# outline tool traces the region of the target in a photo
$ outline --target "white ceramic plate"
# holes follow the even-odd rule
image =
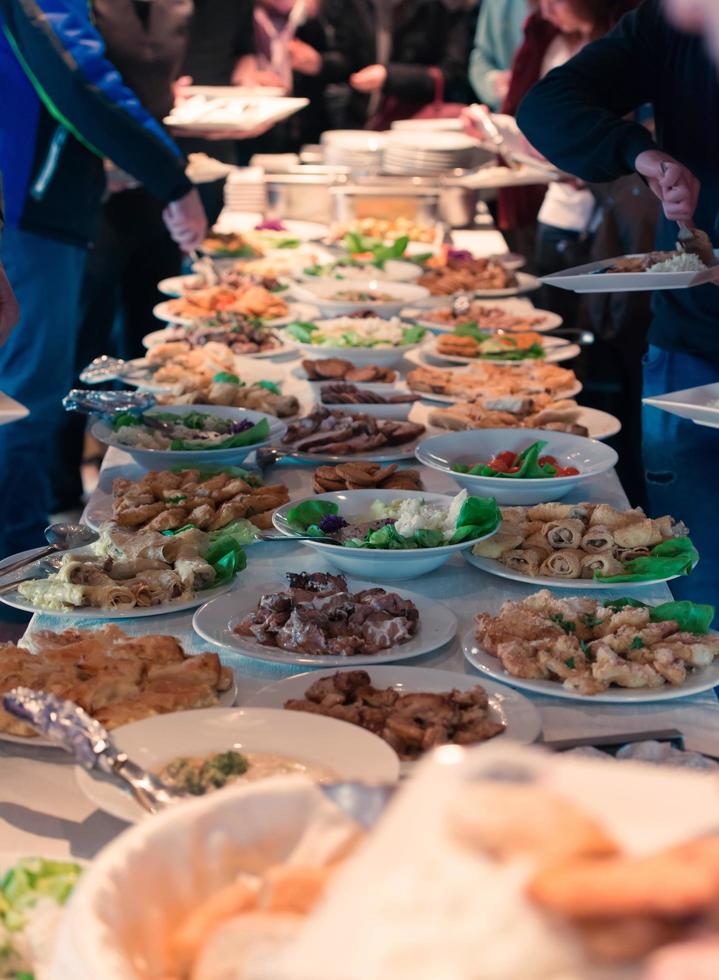
[[[317,306],[310,303],[302,302],[298,303],[288,303],[288,312],[285,316],[269,319],[259,320],[265,327],[278,328],[284,326],[296,320],[305,320],[317,318],[319,311]],[[153,309],[154,317],[179,326],[190,328],[206,319],[211,319],[214,314],[210,314],[206,317],[198,317],[194,318],[173,314],[169,309],[170,300],[158,303]],[[150,341],[149,339],[154,337],[162,331],[153,331],[143,339],[143,346],[148,347],[164,339]]]
[[[580,345],[572,344],[561,338],[547,336],[543,338],[543,347],[546,355],[541,360],[545,363],[557,363],[572,359],[580,354]],[[515,360],[506,360],[501,358],[469,357],[457,355],[451,355],[440,353],[437,348],[437,339],[426,345],[426,354],[432,359],[443,364],[469,364],[487,362],[498,364],[511,364],[522,363]]]
[[[597,409],[579,406],[575,424],[581,425],[587,428],[589,438],[601,441],[608,439],[617,434],[621,429],[621,423],[615,416]],[[428,419],[432,406],[420,403],[416,403],[411,412],[411,420],[428,426],[428,431],[424,438],[449,430],[441,429],[429,426]],[[554,430],[537,430],[550,434]]]
[[[642,399],[643,403],[697,423],[713,427],[719,425],[719,382],[705,385],[668,393],[664,395]]]
[[[505,672],[498,659],[476,644],[473,629],[463,636],[463,651],[467,661],[483,675],[516,688],[536,694],[585,703],[605,703],[628,704],[675,700],[712,689],[719,684],[719,660],[709,667],[693,672],[685,683],[677,688],[667,685],[661,688],[630,689],[626,688],[611,688],[607,691],[591,696],[582,695],[564,688],[561,683],[544,680],[531,680],[514,677]]]
[[[299,239],[304,242],[317,241],[325,237],[328,231],[327,225],[318,222],[290,219],[283,219],[284,231],[277,233],[266,231],[258,231],[255,227],[264,220],[263,215],[257,212],[226,212],[214,227],[214,231],[222,233],[240,233],[252,231],[265,237],[266,250],[273,250],[272,237],[279,239],[289,237]],[[279,249],[283,252],[288,249]]]
[[[399,282],[376,278],[369,274],[364,278],[345,280],[323,279],[307,280],[293,287],[293,291],[296,296],[319,307],[325,317],[330,317],[346,315],[363,310],[371,310],[379,317],[389,317],[397,315],[404,306],[423,302],[429,298],[429,290],[413,283]],[[352,300],[343,298],[341,293],[358,290],[369,291],[384,294],[391,298],[371,301]]]
[[[339,568],[346,574],[370,578],[378,582],[391,582],[415,578],[436,570],[453,555],[467,549],[496,532],[492,530],[491,534],[459,543],[427,548],[405,549],[377,549],[344,547],[313,540],[304,541],[305,546],[318,552],[325,560]],[[339,514],[349,521],[367,519],[374,501],[390,502],[407,499],[449,505],[455,495],[417,491],[382,489],[364,490],[349,490],[319,494],[307,499],[328,501],[338,504]],[[288,522],[287,515],[290,509],[305,501],[297,499],[275,511],[272,524],[283,534],[292,537],[298,533]]]
[[[541,278],[545,284],[573,291],[577,293],[592,293],[648,291],[689,288],[719,279],[719,265],[699,272],[673,272],[603,273],[598,271],[609,267],[619,259],[633,256],[622,256],[590,263],[569,269]]]
[[[177,332],[182,328],[175,326],[153,331],[142,338],[142,344],[147,349],[161,343],[182,341],[186,336]],[[255,353],[247,353],[236,356],[256,359],[283,358],[287,355],[296,356],[296,350],[285,344],[279,343],[274,348]],[[191,330],[187,330],[187,336],[192,335]]]
[[[390,259],[385,262],[383,268],[377,268],[369,263],[357,265],[346,265],[342,268],[329,270],[324,274],[319,276],[308,274],[303,272],[294,278],[303,283],[310,283],[320,281],[343,281],[349,283],[359,280],[365,280],[369,277],[381,282],[413,283],[422,275],[422,269],[418,264],[407,261]]]
[[[380,738],[365,730],[336,719],[263,708],[243,708],[225,709],[211,708],[154,717],[114,729],[113,738],[119,749],[144,768],[156,772],[177,756],[203,756],[231,749],[241,752],[269,752],[332,770],[339,782],[395,783],[399,776],[399,761],[394,751]],[[115,785],[78,767],[75,771],[77,783],[84,794],[101,809],[131,823],[149,816],[128,794]]]
[[[541,285],[541,280],[532,275],[521,272],[517,272],[517,285],[513,287],[509,287],[501,289],[475,289],[464,291],[462,293],[470,293],[476,298],[499,298],[519,296],[539,289]],[[454,295],[440,297],[451,304]],[[433,294],[436,299],[438,294]]]
[[[0,426],[23,418],[29,415],[29,409],[1,391],[0,392]]]
[[[558,314],[532,307],[525,301],[513,301],[509,300],[492,304],[487,302],[486,306],[496,306],[504,310],[509,314],[541,318],[541,322],[514,332],[526,332],[530,331],[541,333],[550,331],[559,327],[563,323],[563,319]],[[411,320],[436,332],[449,333],[453,331],[455,324],[446,324],[432,320],[427,314],[427,309],[409,307],[402,310],[401,315],[404,319]],[[444,305],[434,309],[446,310],[450,306]],[[491,327],[480,327],[481,330],[492,331]],[[514,331],[504,331],[510,333]]]
[[[471,551],[465,552],[464,556],[467,562],[481,571],[503,578],[539,588],[549,588],[570,589],[576,592],[603,590],[616,590],[623,587],[633,590],[659,584],[670,581],[681,576],[673,576],[640,582],[617,583],[591,579],[570,579],[541,576],[533,577],[516,572],[497,560],[474,555]]]
[[[426,335],[419,343],[389,347],[360,347],[346,348],[322,347],[297,341],[283,330],[282,335],[286,347],[299,353],[302,358],[311,360],[338,359],[348,361],[356,367],[363,367],[369,365],[395,368],[406,355],[421,348],[426,342]]]
[[[372,451],[341,455],[336,455],[325,453],[297,453],[291,446],[287,446],[277,442],[273,448],[286,451],[293,454],[293,458],[309,464],[318,463],[345,463],[355,461],[378,462],[388,462],[408,460],[414,460],[417,446],[429,435],[435,434],[438,430],[430,429],[420,435],[417,439],[394,447],[390,446],[384,446]],[[413,414],[417,407],[416,402],[409,414]],[[342,406],[343,410],[348,410],[354,406]]]
[[[319,667],[359,666],[400,661],[427,654],[443,646],[453,638],[457,629],[457,620],[449,608],[442,604],[409,591],[389,585],[386,589],[412,601],[419,611],[420,624],[418,634],[409,641],[374,655],[340,656],[314,656],[262,645],[251,638],[240,636],[233,632],[234,626],[255,609],[262,594],[287,590],[287,581],[278,581],[270,583],[261,583],[205,605],[193,616],[193,628],[204,640],[222,648],[253,659],[291,665]],[[348,587],[353,593],[366,589],[376,587],[377,583],[348,577]]]
[[[266,418],[270,428],[269,436],[265,439],[247,446],[230,449],[200,450],[171,450],[140,448],[123,444],[105,420],[97,420],[91,428],[92,435],[102,443],[122,450],[130,455],[137,463],[149,469],[177,466],[228,464],[240,465],[246,458],[258,449],[280,439],[287,427],[275,417],[260,412],[223,406],[185,405],[163,405],[152,409],[146,414],[170,412],[179,415],[186,415],[196,411],[227,419],[241,420],[247,419],[255,424]]]
[[[297,364],[292,367],[291,376],[295,379],[311,386],[313,393],[316,393],[321,385],[333,383],[333,379],[327,379],[318,381],[310,380],[301,364]],[[370,383],[379,390],[387,392],[393,389],[399,385],[405,385],[400,380],[399,372],[395,369],[397,376],[395,381],[383,383],[374,382]],[[370,384],[363,382],[357,382],[359,384]],[[342,382],[338,378],[338,384]],[[343,360],[348,360],[344,357]]]
[[[391,687],[401,693],[444,693],[452,690],[469,691],[480,682],[489,697],[493,716],[507,725],[505,731],[491,740],[508,739],[525,744],[533,743],[541,732],[542,725],[540,713],[530,700],[505,686],[483,681],[479,682],[475,676],[441,669],[387,665],[367,668],[372,685],[381,689]],[[320,678],[333,676],[337,671],[329,669],[296,674],[268,685],[246,700],[244,707],[278,708],[283,709],[286,701],[292,699],[302,699],[308,687]],[[406,768],[413,764],[404,762],[402,766]],[[351,666],[341,670],[353,670]]]
[[[0,742],[6,742],[14,744],[20,744],[35,748],[64,749],[55,742],[49,740],[41,736],[33,738],[25,738],[0,732]],[[235,704],[238,694],[238,687],[233,671],[233,684],[227,691],[223,692],[218,695],[219,706],[226,708],[230,708]],[[206,709],[191,709],[194,710],[208,710]],[[184,715],[188,712],[181,712]]]
[[[613,449],[597,441],[563,432],[516,428],[468,429],[425,439],[416,452],[419,462],[442,473],[471,494],[483,497],[495,497],[500,504],[530,505],[557,500],[565,496],[578,485],[605,473],[616,465],[619,456]],[[579,470],[578,475],[550,478],[515,479],[457,473],[450,468],[456,463],[471,464],[488,461],[502,451],[520,453],[539,440],[546,443],[540,454],[555,456],[563,466],[572,466]]]
[[[163,121],[169,127],[177,126],[189,131],[195,129],[200,133],[215,129],[221,132],[231,130],[240,135],[276,123],[293,115],[308,105],[310,100],[303,98],[277,97],[258,97],[250,98],[237,95],[233,98],[220,97],[196,94],[174,106],[170,113]]]
[[[468,400],[468,396],[453,396],[421,391],[417,389],[410,389],[421,396],[423,400],[449,405]],[[559,400],[567,398],[573,398],[582,391],[583,387],[582,382],[576,381],[576,383],[567,388],[557,392],[554,395],[555,400]]]

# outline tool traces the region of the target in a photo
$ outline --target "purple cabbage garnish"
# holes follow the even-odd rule
[[[255,230],[260,231],[264,230],[271,231],[282,232],[287,230],[282,220],[278,219],[266,219],[255,226]]]
[[[232,422],[230,426],[230,432],[233,434],[238,434],[248,430],[253,427],[254,423],[246,419],[240,421]]]
[[[450,259],[460,261],[468,261],[473,259],[473,255],[470,251],[463,249],[459,249],[449,248],[446,256]]]
[[[343,528],[348,526],[348,522],[339,515],[327,514],[320,521],[318,526],[323,533],[329,535],[337,533]]]

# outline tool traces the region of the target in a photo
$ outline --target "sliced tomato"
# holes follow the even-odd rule
[[[500,460],[504,462],[507,466],[512,466],[515,462],[517,457],[516,454],[510,451],[499,452],[495,457],[494,456],[495,460]]]
[[[579,475],[579,470],[574,467],[565,467],[567,468],[558,467],[557,470],[556,476],[560,477]]]
[[[541,465],[548,464],[557,467],[559,466],[557,459],[553,456],[549,455],[539,457],[538,461],[538,465],[543,466]]]
[[[491,461],[488,464],[489,467],[496,472],[504,473],[509,471],[509,467],[507,463],[499,458],[496,458]]]

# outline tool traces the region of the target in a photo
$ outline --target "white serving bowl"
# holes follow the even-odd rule
[[[567,433],[534,429],[498,428],[466,430],[425,439],[416,451],[417,459],[423,464],[447,474],[461,487],[476,496],[497,498],[497,503],[511,505],[529,505],[561,499],[577,486],[609,470],[617,464],[618,454],[610,447],[591,439]],[[451,466],[458,463],[471,464],[488,461],[500,452],[507,451],[518,453],[540,440],[547,442],[540,455],[554,455],[563,466],[574,466],[580,470],[580,475],[554,478],[515,479],[462,474],[452,471]]]
[[[316,551],[328,562],[351,575],[378,582],[404,580],[418,577],[435,570],[443,564],[454,554],[470,548],[491,534],[464,542],[432,548],[399,550],[389,549],[361,549],[344,547],[311,540],[302,542],[308,547]],[[352,490],[320,494],[291,502],[276,511],[273,516],[274,526],[281,532],[291,537],[300,532],[293,529],[287,519],[287,512],[305,500],[322,500],[334,502],[339,506],[339,514],[348,520],[366,518],[374,501],[379,500],[389,502],[400,499],[417,498],[429,502],[451,503],[452,495],[387,489],[369,489],[365,490]]]
[[[309,283],[321,281],[337,281],[354,282],[371,278],[380,282],[413,283],[420,278],[424,271],[418,263],[397,259],[389,259],[384,264],[383,268],[378,268],[369,264],[347,265],[338,270],[319,276],[315,276],[304,273],[295,278],[304,283]]]
[[[270,780],[234,787],[171,808],[122,832],[95,858],[79,882],[68,905],[46,980],[138,980],[142,977],[169,975],[164,940],[188,914],[244,872],[258,874],[297,855],[301,864],[300,853],[321,865],[335,856],[354,830],[314,784],[298,777],[279,777]],[[348,723],[336,722],[343,730],[353,728]]]
[[[282,332],[283,343],[289,348],[293,346],[303,358],[315,360],[334,358],[350,361],[356,368],[374,364],[379,367],[392,367],[398,364],[407,353],[417,350],[426,342],[426,337],[418,343],[391,347],[366,347],[338,348],[308,344],[297,341],[285,332]]]
[[[329,770],[336,775],[336,781],[376,783],[393,783],[399,778],[399,759],[388,744],[365,729],[339,720],[278,709],[214,707],[187,712],[178,712],[149,718],[116,728],[113,733],[113,741],[133,762],[154,773],[179,756],[206,756],[231,749],[240,752],[277,754]],[[136,801],[119,787],[101,777],[77,768],[75,777],[82,792],[101,809],[121,819],[134,822],[149,815]]]
[[[176,465],[195,466],[205,464],[239,464],[257,449],[279,440],[287,429],[276,417],[260,412],[224,406],[188,405],[159,405],[145,414],[155,414],[169,412],[180,415],[198,412],[238,421],[246,419],[255,424],[264,418],[270,424],[270,434],[267,438],[252,445],[231,449],[177,451],[141,448],[126,445],[117,438],[117,433],[102,419],[95,422],[92,428],[92,435],[105,445],[116,447],[126,452],[140,465],[148,469],[161,469]]]
[[[403,307],[425,302],[430,295],[427,289],[412,283],[399,282],[369,277],[349,280],[351,281],[330,279],[297,284],[293,289],[294,294],[299,298],[315,304],[326,317],[346,315],[361,310],[370,310],[380,317],[390,317],[398,314]],[[363,302],[344,299],[337,295],[350,290],[379,291],[393,298],[374,302]]]
[[[411,410],[416,402],[410,401],[391,404],[373,403],[359,403],[355,404],[322,402],[322,387],[332,383],[326,381],[317,384],[313,391],[316,396],[318,404],[332,411],[353,411],[383,419],[402,420],[408,419]],[[359,384],[354,385],[360,390],[375,393],[387,398],[394,394],[412,394],[407,386],[401,385],[391,386],[387,384]]]

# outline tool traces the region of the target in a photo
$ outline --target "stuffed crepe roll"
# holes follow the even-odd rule
[[[606,526],[600,525],[592,525],[582,538],[581,545],[585,552],[592,554],[596,554],[608,551],[614,546],[615,540],[611,529]]]
[[[624,574],[624,565],[614,557],[611,551],[606,552],[586,555],[581,562],[581,577],[587,579],[593,579],[595,571],[608,576]]]
[[[557,578],[575,579],[580,577],[582,564],[583,553],[580,549],[564,548],[548,556],[540,566],[539,573],[542,576]]]
[[[539,568],[546,555],[546,551],[538,548],[522,548],[510,551],[502,555],[500,561],[512,570],[531,577],[536,577],[539,572]]]
[[[568,518],[548,522],[544,525],[543,533],[548,545],[552,550],[568,548],[574,549],[579,548],[585,532],[585,525],[582,520],[574,518]]]

